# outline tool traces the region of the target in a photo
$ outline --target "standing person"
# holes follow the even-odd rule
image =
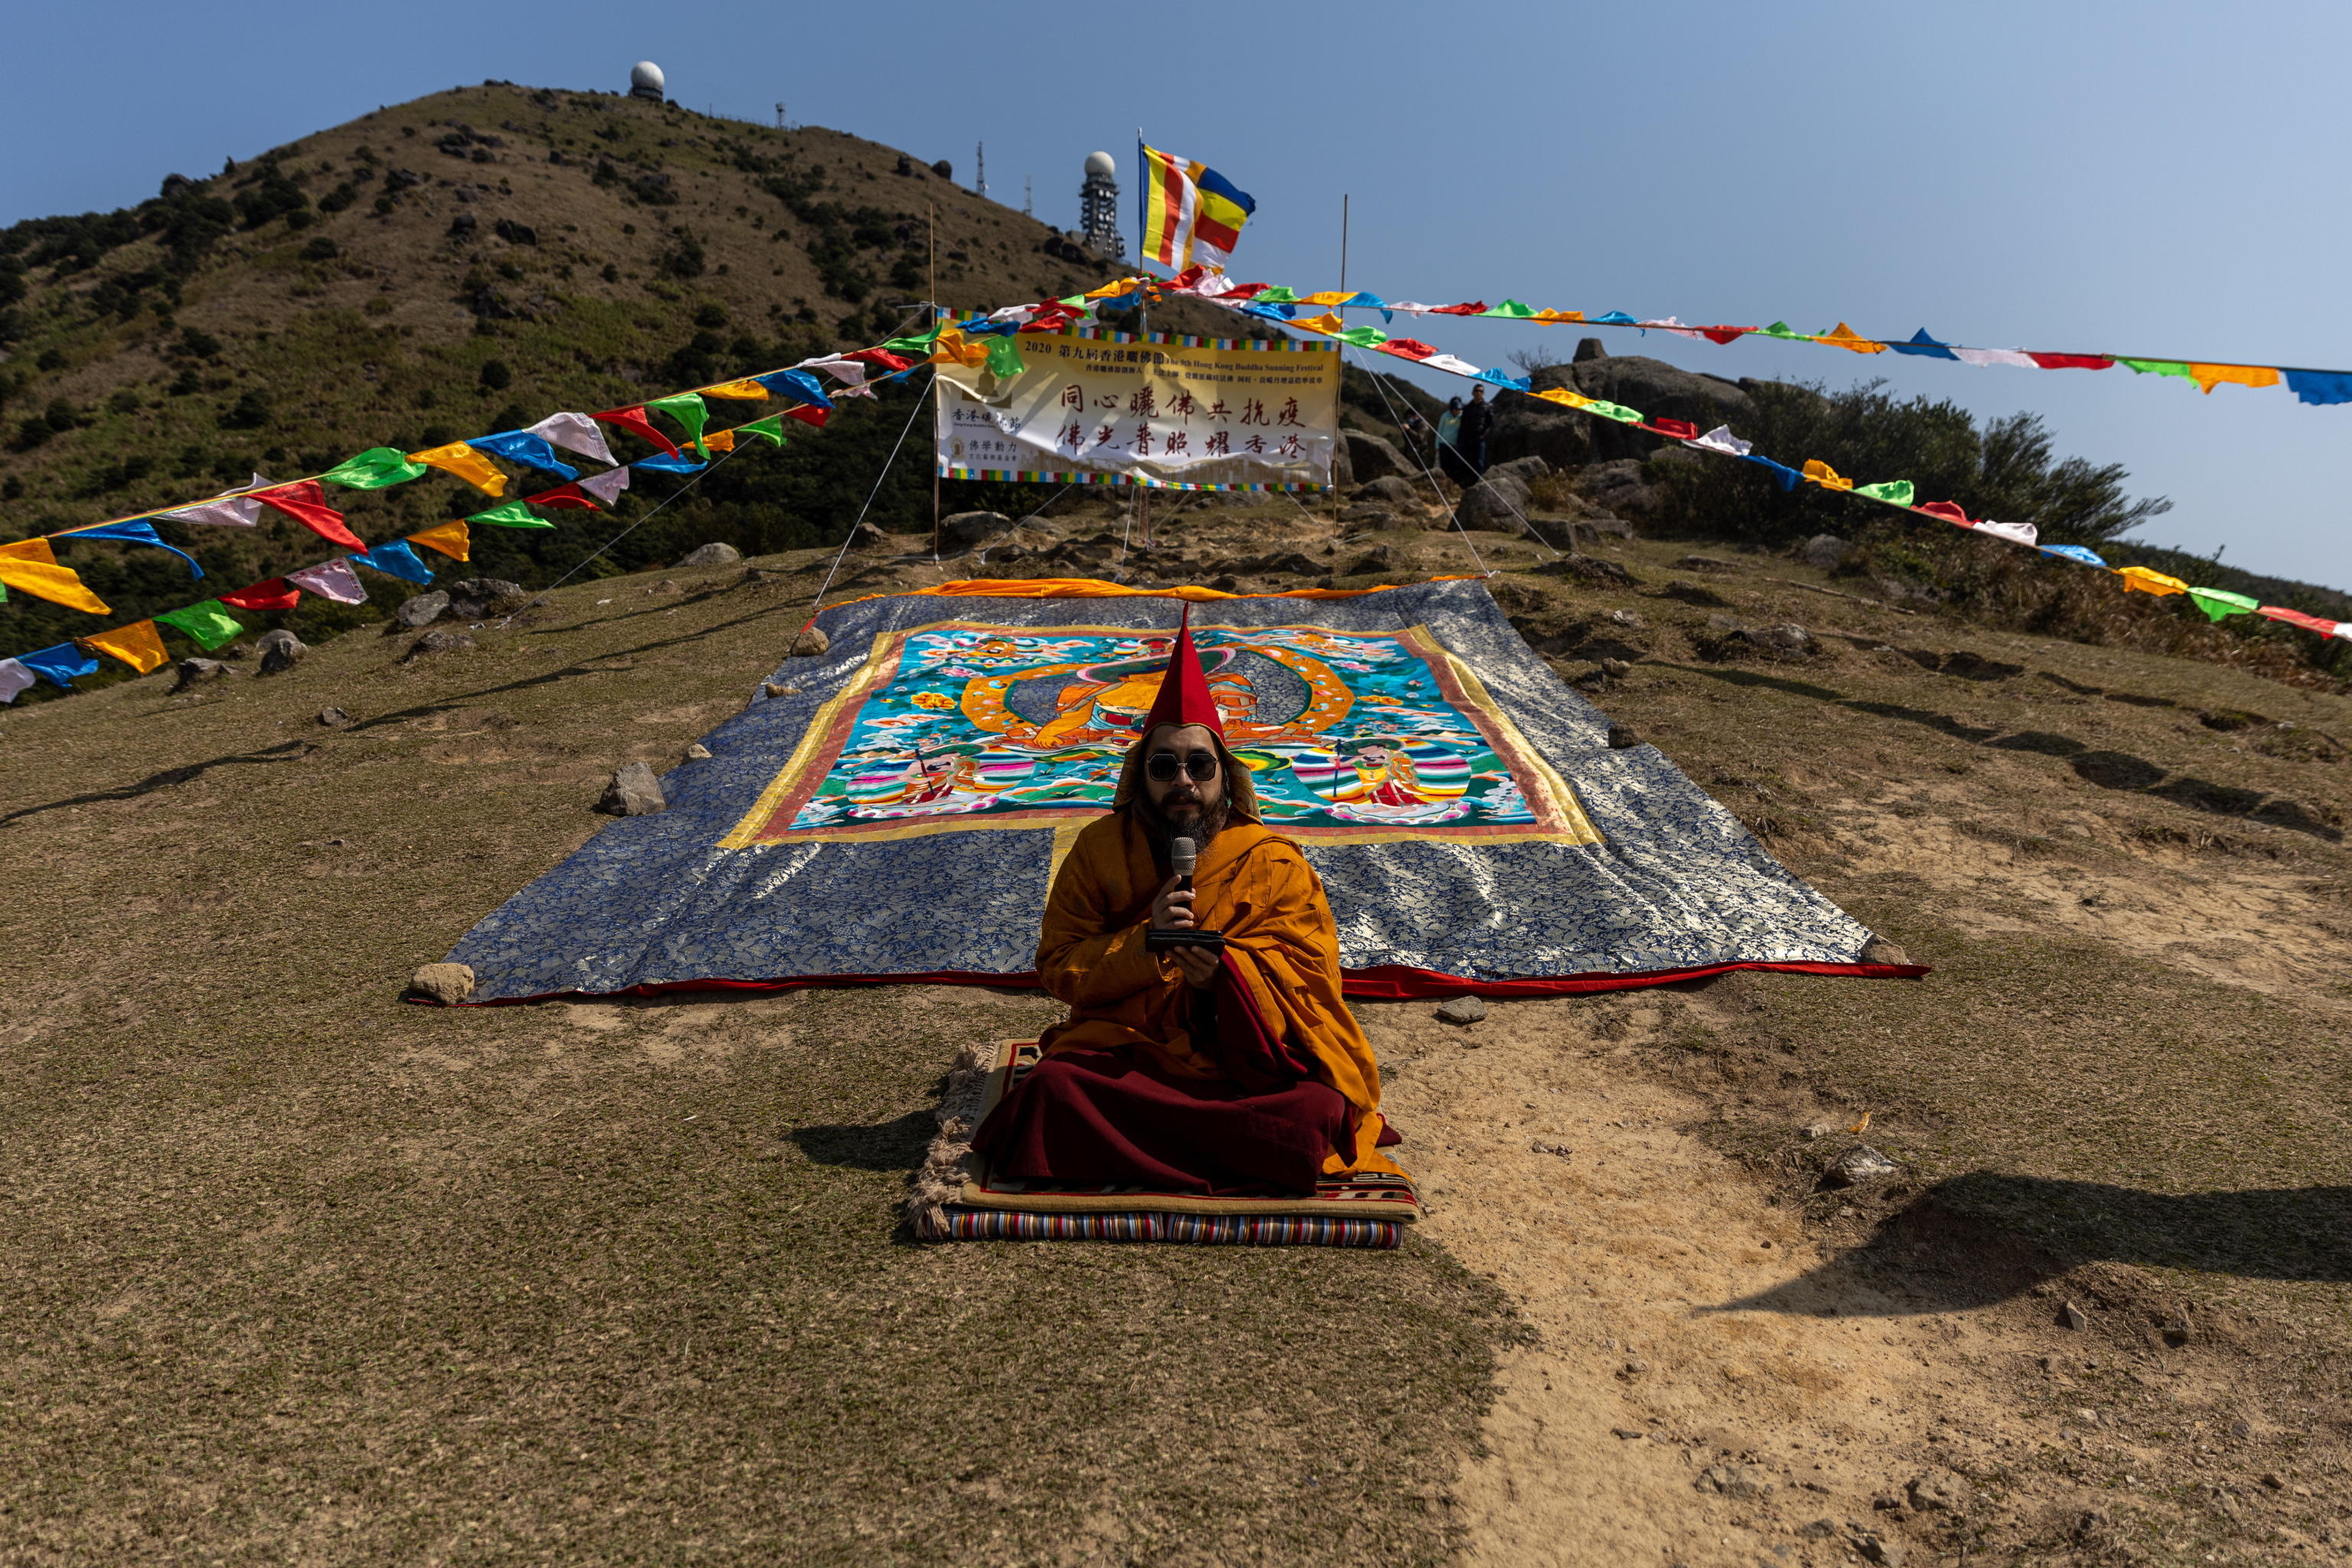
[[[1465,460],[1475,475],[1482,476],[1487,468],[1486,445],[1494,422],[1494,408],[1486,402],[1485,385],[1474,386],[1470,404],[1462,412],[1459,431],[1459,442]]]
[[[1476,476],[1471,472],[1459,447],[1464,405],[1459,396],[1449,400],[1436,425],[1439,467],[1440,471],[1459,483],[1466,485],[1475,481]]]

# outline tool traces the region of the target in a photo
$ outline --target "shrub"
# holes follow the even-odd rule
[[[341,254],[339,246],[334,240],[321,237],[311,240],[302,248],[301,255],[305,260],[317,262],[333,259]]]
[[[220,424],[224,428],[239,429],[259,428],[268,422],[270,411],[265,395],[257,389],[244,392],[221,417]]]
[[[505,390],[511,383],[511,374],[509,366],[502,360],[491,359],[485,362],[480,368],[478,378],[480,386],[492,391]]]

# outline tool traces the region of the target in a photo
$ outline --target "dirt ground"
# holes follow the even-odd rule
[[[1903,984],[1751,974],[1643,993],[1507,1004],[1459,1030],[1419,1003],[1363,1008],[1432,1214],[1400,1253],[908,1243],[900,1221],[943,1071],[962,1043],[1039,1027],[1052,1010],[1033,994],[929,987],[440,1012],[396,1000],[408,973],[602,825],[586,808],[620,762],[667,763],[762,679],[807,610],[818,558],[581,584],[469,652],[399,663],[406,639],[352,633],[270,680],[244,676],[174,697],[164,675],[0,718],[0,852],[24,893],[0,912],[11,1004],[0,1024],[0,1173],[12,1198],[0,1268],[0,1561],[1412,1562],[1683,1564],[2352,1563],[2347,1525],[2352,1091],[2347,1074],[2347,701],[2223,668],[2000,633],[1808,590],[1852,590],[1781,559],[1681,566],[1687,545],[1627,544],[1621,587],[1528,573],[1548,552],[1479,535],[1496,595],[1560,671],[1741,815],[1791,867],[1936,972]],[[1469,568],[1459,537],[1411,530],[1352,536],[1291,507],[1178,515],[1153,558],[1119,552],[1120,520],[1076,516],[1022,570],[1193,575],[1268,551],[1395,576]],[[850,561],[856,592],[972,574],[884,551]],[[1812,650],[1791,659],[1748,653],[1711,621],[1805,625]],[[1889,1156],[1894,1175],[1832,1189],[1822,1167],[1862,1142]]]

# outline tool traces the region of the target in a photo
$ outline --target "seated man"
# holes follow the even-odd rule
[[[1070,1017],[1043,1036],[1044,1058],[977,1129],[973,1142],[999,1178],[1066,1187],[1126,1186],[1201,1194],[1311,1190],[1320,1176],[1398,1169],[1376,1150],[1397,1140],[1380,1116],[1377,1063],[1341,997],[1336,929],[1319,880],[1297,846],[1262,826],[1248,771],[1225,750],[1220,717],[1189,635],[1189,610],[1157,698],[1127,759],[1111,813],[1081,831],[1049,893],[1036,963],[1045,989],[1070,1006]],[[1146,934],[1150,928],[1217,931],[1225,948],[1149,949]],[[1170,845],[1178,837],[1192,839],[1199,858],[1190,890],[1171,873]]]

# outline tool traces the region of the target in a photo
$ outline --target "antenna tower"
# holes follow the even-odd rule
[[[985,175],[984,142],[976,142],[976,194],[985,199],[988,190]]]

